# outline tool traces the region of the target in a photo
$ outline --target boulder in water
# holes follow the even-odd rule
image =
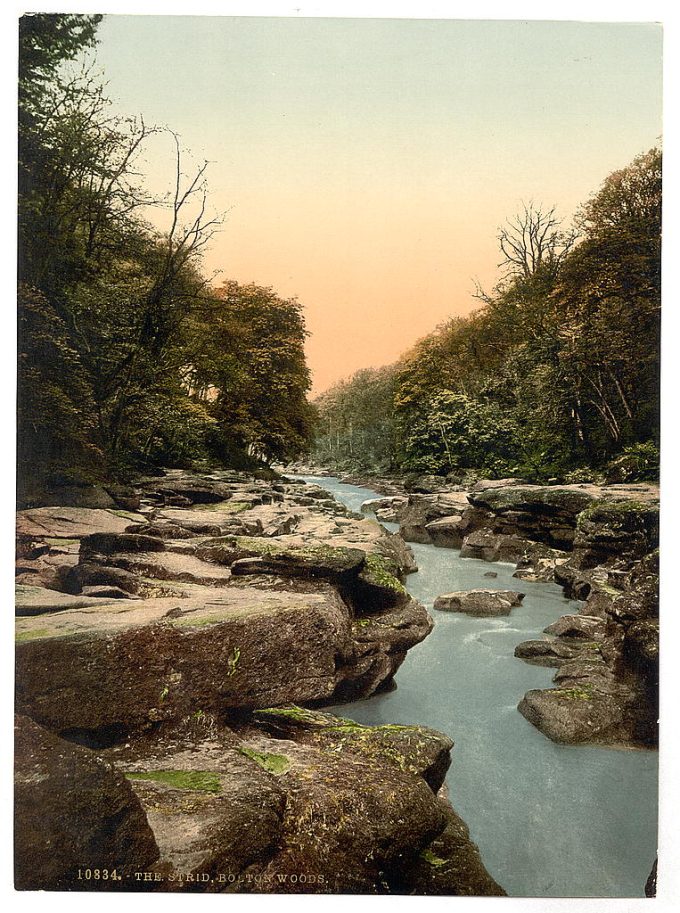
[[[524,598],[525,594],[511,591],[490,590],[476,589],[477,590],[455,592],[438,596],[434,603],[434,608],[438,610],[462,613],[479,617],[508,615],[513,607],[519,606]]]

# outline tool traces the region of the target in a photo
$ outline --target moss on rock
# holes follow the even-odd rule
[[[254,761],[264,770],[276,776],[280,775],[286,772],[290,766],[290,759],[285,755],[266,752],[260,752],[243,746],[238,749],[240,753]]]
[[[154,770],[152,771],[129,771],[124,775],[131,780],[145,780],[160,783],[176,789],[199,791],[217,794],[223,791],[219,775],[211,771],[188,770]]]
[[[360,575],[360,578],[369,583],[382,587],[386,587],[394,591],[399,594],[406,594],[406,589],[395,575],[396,566],[394,562],[381,555],[375,554],[367,554],[364,565]]]

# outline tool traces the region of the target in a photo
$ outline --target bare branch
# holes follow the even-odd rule
[[[528,279],[541,268],[547,268],[551,273],[556,274],[564,259],[573,246],[577,238],[576,230],[563,230],[554,206],[547,211],[530,200],[529,203],[522,203],[522,210],[499,229],[498,240],[503,259],[499,264],[505,279],[520,277]]]

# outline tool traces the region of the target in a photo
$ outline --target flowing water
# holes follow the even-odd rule
[[[577,611],[579,604],[565,599],[556,583],[520,581],[512,577],[514,565],[460,558],[459,551],[412,543],[419,571],[407,578],[407,589],[432,612],[436,626],[424,642],[411,650],[396,676],[397,688],[392,692],[328,709],[363,724],[399,723],[428,725],[447,734],[456,742],[447,779],[452,804],[468,825],[488,870],[511,896],[577,897],[644,897],[644,885],[656,855],[657,803],[657,756],[656,752],[556,745],[518,714],[517,703],[528,689],[550,687],[554,669],[529,665],[513,656],[514,647],[522,641],[539,637],[546,626],[563,614]],[[481,587],[525,591],[524,603],[504,618],[475,618],[453,613],[431,611],[438,594]],[[381,496],[372,490],[342,483],[335,478],[299,477],[321,485],[352,510],[358,510],[365,499]],[[489,570],[498,573],[496,578],[484,577]]]

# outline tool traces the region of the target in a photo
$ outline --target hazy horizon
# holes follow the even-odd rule
[[[107,15],[99,28],[98,61],[118,110],[173,129],[198,162],[208,158],[211,206],[229,211],[227,221],[205,257],[206,268],[238,281],[273,287],[282,297],[295,297],[304,305],[309,333],[307,352],[316,394],[361,368],[388,364],[449,316],[466,314],[476,307],[474,280],[491,289],[497,279],[497,227],[526,200],[552,207],[567,221],[608,175],[657,143],[661,133],[661,25],[648,23],[143,16]],[[150,142],[144,168],[154,189],[168,186],[174,166],[169,135]]]

